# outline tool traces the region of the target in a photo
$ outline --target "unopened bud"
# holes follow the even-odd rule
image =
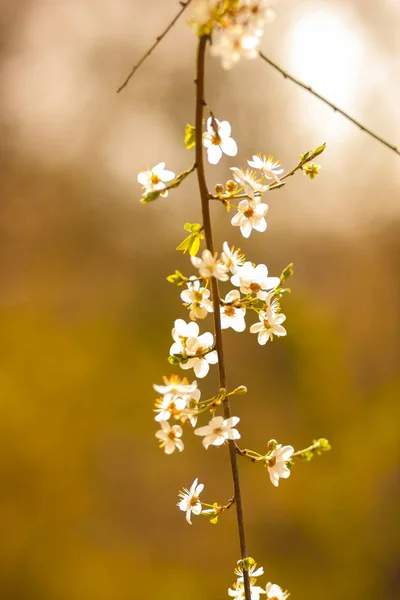
[[[268,443],[267,445],[267,449],[268,451],[272,451],[275,450],[278,444],[278,443],[275,439],[271,439]]]
[[[223,193],[224,189],[224,186],[221,184],[216,184],[215,187],[215,191],[218,196],[219,196]]]
[[[232,193],[236,190],[238,186],[236,182],[232,180],[228,180],[225,186],[227,194],[228,193]]]

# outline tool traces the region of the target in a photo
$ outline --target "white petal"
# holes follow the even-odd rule
[[[209,365],[207,361],[203,359],[197,359],[193,367],[195,373],[197,377],[202,378],[203,378],[208,374],[209,370]]]
[[[237,153],[237,146],[236,141],[232,138],[226,138],[221,144],[221,148],[224,153],[229,156],[235,156]]]
[[[218,128],[218,134],[219,134],[221,138],[229,138],[231,133],[231,126],[229,122],[227,121],[221,121]]]
[[[265,330],[263,330],[259,332],[258,337],[258,342],[260,345],[264,345],[268,342],[269,338],[269,335],[267,331]]]
[[[159,175],[164,169],[165,167],[165,162],[161,162],[156,165],[151,169],[152,173]]]
[[[143,186],[145,186],[148,184],[149,180],[149,178],[147,174],[149,172],[140,172],[137,177],[138,182]]]
[[[218,361],[218,355],[217,351],[214,350],[214,351],[207,353],[205,357],[206,361],[210,364],[216,364]]]
[[[222,151],[220,147],[220,146],[215,145],[211,145],[207,150],[208,159],[209,163],[215,165],[216,163],[217,165],[220,160],[222,156]]]
[[[175,173],[171,171],[167,170],[163,170],[160,176],[160,179],[161,177],[162,181],[167,182],[173,180],[175,177]]]
[[[243,225],[241,225],[240,229],[243,236],[243,237],[248,238],[249,238],[252,230],[252,225],[249,219],[246,219],[246,220]]]
[[[265,219],[262,216],[262,218],[254,223],[253,221],[253,227],[256,231],[261,232],[262,232],[266,231],[267,227],[267,223]]]
[[[233,427],[237,425],[240,421],[240,418],[235,416],[228,418],[225,423],[227,427]]]

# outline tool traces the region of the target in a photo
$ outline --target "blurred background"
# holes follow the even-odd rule
[[[0,5],[0,104],[1,108],[0,299],[0,598],[6,600],[141,600],[146,598],[216,600],[227,597],[239,551],[234,511],[229,511],[216,527],[197,517],[190,528],[176,507],[177,491],[197,477],[205,484],[204,500],[226,502],[232,491],[228,453],[214,448],[204,451],[199,440],[185,431],[185,452],[167,457],[158,449],[154,433],[152,384],[173,371],[167,361],[173,320],[187,316],[179,298],[180,290],[164,280],[176,268],[190,274],[189,260],[174,250],[185,234],[182,224],[202,220],[194,175],[165,199],[142,207],[136,173],[163,160],[176,174],[192,165],[194,154],[183,147],[184,124],[194,122],[194,62],[197,41],[183,17],[121,94],[114,92],[129,70],[180,8],[176,0],[1,0]],[[249,554],[265,567],[267,581],[278,583],[298,600],[313,598],[364,600],[397,596],[400,589],[398,518],[399,470],[399,344],[400,158],[258,60],[242,62],[230,72],[222,71],[217,58],[207,62],[207,99],[218,119],[229,119],[240,154],[208,169],[209,187],[228,178],[230,165],[242,166],[256,152],[274,154],[287,170],[297,164],[299,154],[326,142],[320,176],[312,182],[300,173],[269,199],[268,232],[243,240],[220,205],[213,212],[216,241],[239,245],[253,261],[266,263],[274,276],[293,260],[292,295],[284,299],[288,336],[262,348],[250,334],[225,333],[230,388],[245,383],[250,393],[233,400],[233,412],[241,417],[242,446],[262,449],[271,437],[303,449],[316,437],[328,437],[334,450],[308,464],[298,463],[290,479],[274,489],[262,467],[240,462]],[[263,52],[394,144],[400,145],[400,3],[396,0],[279,0],[276,21],[265,29]],[[205,394],[217,389],[216,367],[201,387]],[[212,329],[210,320],[201,324],[202,331]]]

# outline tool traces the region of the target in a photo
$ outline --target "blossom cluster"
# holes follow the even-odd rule
[[[275,12],[268,0],[194,0],[189,21],[196,29],[199,35],[211,35],[212,42],[211,47],[211,54],[221,58],[222,67],[227,70],[239,61],[241,57],[250,58],[256,58],[264,31],[265,24],[271,22],[275,16]]]
[[[284,592],[279,585],[268,582],[264,590],[264,588],[256,584],[257,578],[263,575],[264,571],[263,567],[257,567],[257,565],[253,559],[247,559],[247,562],[250,562],[250,566],[246,569],[248,573],[251,595],[251,600],[260,600],[261,595],[265,594],[267,600],[285,600],[289,597],[289,592]],[[239,567],[235,569],[236,581],[228,591],[229,596],[238,600],[245,600],[244,577],[243,572],[244,568],[239,566]],[[243,563],[243,561],[239,561],[239,563]]]

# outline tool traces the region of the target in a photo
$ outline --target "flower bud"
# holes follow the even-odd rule
[[[223,193],[224,189],[224,186],[221,184],[216,184],[215,187],[215,191],[218,196],[219,196]]]

